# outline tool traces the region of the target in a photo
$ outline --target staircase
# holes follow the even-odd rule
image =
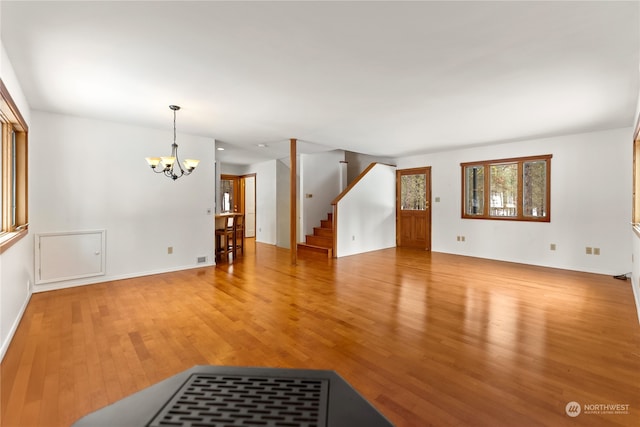
[[[311,253],[317,253],[322,254],[329,258],[333,257],[333,214],[329,212],[327,220],[321,220],[321,227],[314,227],[313,235],[305,235],[305,243],[298,243],[297,246],[298,254]]]

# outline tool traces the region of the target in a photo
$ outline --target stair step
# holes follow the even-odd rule
[[[331,228],[314,227],[314,235],[317,236],[328,236],[333,237],[333,229]]]
[[[297,251],[301,253],[310,253],[321,254],[331,259],[333,255],[333,241],[334,237],[333,226],[333,213],[328,213],[327,217],[328,219],[320,221],[321,225],[320,227],[314,227],[313,231],[314,235],[307,235],[305,238],[305,243],[297,243]]]
[[[310,253],[321,254],[326,255],[327,259],[332,257],[332,249],[330,248],[302,243],[297,243],[297,249],[299,253]]]
[[[323,236],[311,235],[307,235],[305,239],[305,243],[311,245],[323,247],[332,248],[333,244],[333,237],[331,236]]]

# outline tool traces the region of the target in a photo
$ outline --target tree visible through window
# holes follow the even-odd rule
[[[490,165],[490,188],[491,194],[490,209],[490,216],[515,217],[519,214],[516,203],[518,194],[518,175],[517,164],[512,164]]]
[[[546,222],[550,221],[550,165],[551,155],[542,156],[485,161],[461,164],[463,189],[462,212],[462,218],[497,219],[503,219]]]
[[[523,215],[533,217],[544,216],[548,210],[547,201],[547,190],[548,186],[547,179],[547,160],[538,160],[534,161],[527,161],[523,163]]]
[[[401,210],[424,210],[427,208],[426,193],[426,174],[416,174],[412,175],[401,175]]]

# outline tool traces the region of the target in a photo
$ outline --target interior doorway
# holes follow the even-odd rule
[[[222,174],[220,180],[220,191],[221,195],[220,204],[222,213],[235,212],[242,212],[240,188],[240,176]]]
[[[431,167],[426,167],[401,170],[396,171],[397,198],[396,205],[396,243],[398,247],[407,247],[427,250],[431,249],[431,211],[430,207],[431,193]]]
[[[241,212],[245,214],[245,237],[255,237],[256,223],[256,173],[244,175],[236,175],[222,174],[220,178],[220,204],[222,213],[233,212]]]

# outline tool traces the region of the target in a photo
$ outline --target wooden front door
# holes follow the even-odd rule
[[[397,223],[396,234],[397,246],[429,250],[431,245],[431,213],[430,206],[431,192],[430,167],[417,168],[397,171],[397,208],[396,219]]]

